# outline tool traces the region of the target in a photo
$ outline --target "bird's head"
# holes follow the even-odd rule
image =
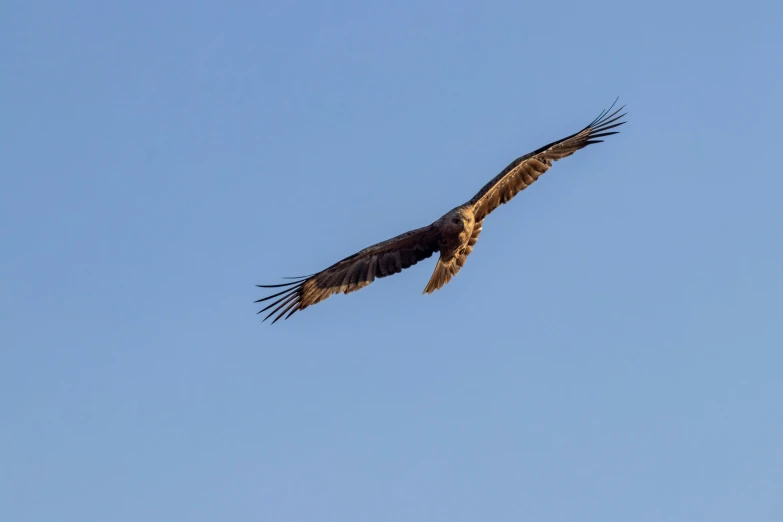
[[[449,226],[463,230],[471,229],[473,224],[473,214],[466,209],[458,208],[449,213],[446,220]]]

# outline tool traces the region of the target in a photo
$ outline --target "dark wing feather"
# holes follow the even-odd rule
[[[626,113],[618,115],[624,106],[610,113],[614,105],[602,112],[595,120],[582,130],[563,139],[549,144],[515,160],[499,174],[482,188],[469,202],[473,207],[476,221],[480,221],[500,205],[509,201],[518,193],[529,186],[551,167],[552,162],[571,155],[578,150],[591,144],[603,142],[599,138],[618,133],[610,130],[626,123],[620,120]]]
[[[376,279],[395,274],[429,257],[438,249],[437,238],[437,228],[432,225],[408,232],[369,247],[336,263],[323,271],[291,282],[274,285],[256,285],[262,288],[285,288],[279,292],[256,301],[261,302],[272,300],[260,313],[271,309],[264,321],[275,315],[273,323],[285,315],[286,319],[296,312],[326,299],[330,296],[341,292],[347,294],[365,287]]]

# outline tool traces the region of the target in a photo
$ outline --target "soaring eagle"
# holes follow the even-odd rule
[[[587,126],[578,132],[516,159],[488,183],[469,201],[451,210],[430,225],[407,232],[364,249],[315,274],[277,285],[256,285],[262,288],[284,288],[283,290],[258,300],[257,303],[275,299],[258,313],[271,309],[264,321],[276,314],[272,324],[285,315],[286,319],[296,312],[326,299],[333,294],[353,292],[367,286],[376,279],[397,273],[438,252],[439,257],[433,273],[423,292],[429,294],[445,285],[464,265],[475,244],[482,229],[484,219],[501,204],[508,202],[518,193],[529,186],[551,167],[552,162],[564,158],[589,145],[602,142],[600,138],[619,133],[609,130],[624,124],[625,113],[618,115],[625,106],[612,112],[613,104]]]

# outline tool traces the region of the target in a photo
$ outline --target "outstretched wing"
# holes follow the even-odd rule
[[[578,150],[591,144],[603,142],[599,138],[618,133],[617,131],[608,131],[625,123],[618,120],[626,114],[617,115],[625,106],[611,113],[614,103],[610,108],[602,112],[595,120],[582,130],[565,138],[542,147],[537,150],[515,160],[499,174],[482,188],[469,202],[473,207],[476,222],[483,219],[500,205],[509,201],[518,193],[529,186],[551,167],[552,162],[571,155]]]
[[[429,257],[438,249],[437,240],[438,229],[433,225],[404,233],[388,240],[369,247],[336,263],[328,268],[311,276],[300,278],[292,282],[274,285],[256,285],[262,288],[285,288],[284,290],[256,301],[263,302],[271,299],[275,299],[258,313],[271,309],[264,321],[276,314],[273,324],[286,314],[286,319],[296,312],[326,299],[333,294],[342,293],[347,294],[367,286],[377,278],[393,275]]]

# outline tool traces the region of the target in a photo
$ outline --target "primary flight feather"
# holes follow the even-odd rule
[[[481,231],[484,218],[500,205],[507,202],[534,182],[557,161],[591,144],[602,142],[600,138],[619,133],[611,130],[624,124],[622,111],[624,106],[611,113],[614,104],[579,132],[544,146],[515,160],[487,184],[469,201],[451,210],[430,225],[408,232],[364,249],[315,274],[277,285],[256,285],[262,288],[280,288],[281,290],[255,302],[273,300],[257,313],[271,310],[264,320],[274,316],[273,323],[283,317],[287,318],[296,312],[326,299],[336,293],[349,293],[365,287],[376,279],[397,273],[439,252],[439,260],[423,293],[431,293],[445,285],[460,270],[474,246]]]

